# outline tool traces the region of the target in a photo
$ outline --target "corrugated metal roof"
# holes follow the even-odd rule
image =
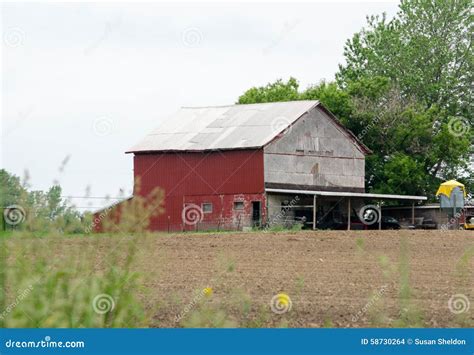
[[[386,199],[411,200],[416,200],[418,201],[427,200],[427,196],[402,195],[386,194],[366,193],[344,192],[318,191],[302,190],[280,189],[265,189],[266,192],[281,193],[294,194],[305,195],[303,194],[312,195],[326,196],[347,197],[359,197],[363,198]]]
[[[155,130],[148,135],[141,142],[129,149],[126,153],[137,152],[160,151],[195,151],[229,149],[238,149],[262,147],[286,129],[305,113],[320,103],[313,101],[299,101],[267,103],[209,107],[184,107],[166,120]]]

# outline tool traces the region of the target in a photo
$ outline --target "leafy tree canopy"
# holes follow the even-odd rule
[[[53,229],[61,231],[76,232],[82,231],[81,220],[81,215],[72,206],[68,206],[61,196],[62,190],[59,185],[54,185],[45,192],[41,191],[31,191],[20,181],[19,177],[9,173],[5,170],[1,168],[0,173],[0,228],[11,228],[20,229],[25,228],[34,231],[42,232]],[[3,211],[6,208],[11,209],[13,208],[22,215],[22,223],[11,226],[6,221]]]
[[[402,0],[397,15],[388,22],[385,15],[368,17],[368,26],[347,41],[344,50],[346,64],[340,66],[340,71],[336,75],[339,85],[345,87],[364,78],[383,77],[390,79],[392,85],[398,87],[403,97],[413,97],[426,107],[437,106],[445,110],[450,115],[463,115],[472,119],[472,109],[470,105],[473,95],[473,71],[474,67],[472,40],[473,27],[472,4],[471,0],[446,1],[442,0]]]
[[[239,97],[238,102],[240,104],[258,103],[269,102],[285,101],[298,100],[299,96],[298,90],[299,84],[296,79],[291,77],[286,83],[280,79],[274,82],[262,87],[254,87],[246,91],[243,95]]]
[[[26,191],[23,187],[20,181],[19,177],[9,174],[5,169],[0,169],[0,207],[6,207],[14,204],[18,202]]]
[[[335,82],[322,82],[299,92],[298,80],[291,78],[286,82],[280,79],[263,87],[250,88],[239,98],[238,103],[249,103],[314,99],[318,99],[367,145],[375,152],[366,159],[366,186],[372,191],[391,193],[424,194],[433,197],[437,187],[441,181],[453,178],[465,183],[472,192],[474,185],[469,159],[473,153],[474,137],[472,108],[474,61],[472,43],[473,21],[471,0],[444,1],[440,0],[403,0],[395,17],[388,21],[385,15],[367,17],[367,26],[347,41],[344,50],[345,64],[340,66]]]

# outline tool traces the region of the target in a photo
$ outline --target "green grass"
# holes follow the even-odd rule
[[[105,254],[101,261],[90,257],[101,244],[98,237],[77,237],[87,239],[89,243],[82,243],[82,249],[75,249],[75,254],[61,254],[61,245],[68,237],[61,236],[37,237],[20,232],[16,232],[1,240],[1,250],[7,258],[2,258],[1,279],[4,286],[0,294],[1,310],[0,319],[3,327],[138,327],[146,324],[143,308],[138,300],[137,292],[140,288],[139,275],[131,270],[136,251],[134,237],[130,238],[126,244],[114,251]]]

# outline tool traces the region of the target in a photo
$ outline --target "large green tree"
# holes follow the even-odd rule
[[[469,163],[473,142],[473,94],[472,77],[474,61],[472,42],[473,31],[472,2],[468,0],[445,1],[439,0],[403,0],[397,15],[389,21],[383,16],[368,17],[368,26],[348,40],[344,49],[346,64],[341,66],[336,76],[339,86],[348,91],[353,99],[355,109],[348,124],[357,134],[364,133],[365,141],[376,153],[368,161],[368,186],[376,190],[389,193],[399,189],[405,192],[432,194],[440,179],[457,178],[472,184],[469,180],[472,173]],[[409,188],[408,181],[415,182],[414,187]],[[404,174],[396,172],[405,172],[406,180],[400,177]]]
[[[280,80],[262,87],[249,89],[239,99],[239,103],[318,99],[366,144],[375,152],[367,158],[366,184],[369,190],[378,192],[434,195],[440,180],[456,178],[474,187],[469,162],[473,144],[472,80],[473,66],[472,32],[473,26],[471,1],[410,0],[401,2],[399,13],[389,21],[384,15],[368,17],[368,25],[348,40],[344,49],[345,63],[336,75],[337,83],[319,83],[299,93],[297,80],[292,78],[286,83]]]
[[[473,78],[474,66],[472,40],[474,27],[473,17],[471,13],[473,8],[471,0],[403,0],[395,17],[388,22],[385,16],[372,16],[368,18],[368,26],[348,40],[344,49],[346,64],[341,66],[337,78],[340,85],[346,87],[352,82],[377,76],[389,78],[393,84],[397,86],[404,97],[414,97],[421,103],[428,107],[437,105],[451,115],[465,115],[472,118]]]

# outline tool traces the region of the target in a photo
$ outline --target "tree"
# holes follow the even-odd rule
[[[407,188],[401,188],[401,181],[394,186],[393,167],[397,165],[401,172],[408,169],[412,178],[423,173],[425,183],[420,185],[416,192],[431,195],[440,180],[454,178],[467,179],[472,173],[469,166],[469,159],[473,147],[472,77],[474,60],[472,42],[473,18],[471,14],[472,4],[469,0],[452,1],[428,0],[404,0],[396,17],[388,22],[385,16],[368,18],[368,26],[348,40],[344,49],[346,64],[341,66],[336,76],[340,87],[349,91],[356,108],[347,124],[357,135],[364,131],[364,142],[376,152],[376,156],[368,160],[368,187],[382,192],[391,191],[396,187],[407,193]]]
[[[20,181],[20,178],[14,175],[10,174],[4,169],[0,169],[0,207],[7,207],[11,205],[18,204],[23,197],[26,192]]]
[[[19,177],[8,173],[5,169],[0,169],[0,231],[6,228],[7,224],[18,223],[24,219],[26,213],[25,210],[25,203],[28,193],[21,183]]]
[[[46,194],[46,208],[48,212],[48,219],[53,220],[62,215],[67,210],[67,206],[61,197],[62,189],[59,185],[55,185],[50,188]]]
[[[316,85],[312,85],[302,92],[299,91],[299,83],[295,78],[290,77],[286,84],[281,78],[272,83],[259,87],[253,87],[240,96],[238,100],[238,104],[246,104],[283,101],[306,100],[318,100],[333,113],[343,121],[352,112],[350,96],[344,91],[339,89],[336,83],[328,83],[323,81]]]
[[[455,178],[466,184],[470,190],[474,189],[473,172],[469,160],[474,152],[473,105],[473,72],[474,60],[472,44],[473,20],[471,0],[446,1],[440,0],[403,0],[395,18],[388,20],[385,15],[367,17],[368,25],[348,40],[344,48],[345,64],[340,66],[335,83],[322,83],[312,86],[302,92],[298,92],[298,82],[293,77],[286,83],[280,80],[262,87],[250,89],[239,98],[239,103],[317,99],[338,117],[362,141],[375,153],[366,159],[366,186],[369,191],[428,195],[433,197],[438,184],[443,180]]]
[[[300,94],[300,99],[307,100],[318,100],[345,124],[348,122],[348,119],[352,113],[353,107],[349,94],[345,91],[340,89],[335,82],[328,83],[323,81],[316,85],[312,85]]]
[[[265,86],[261,87],[254,87],[248,90],[242,95],[238,99],[238,103],[241,104],[257,103],[270,102],[284,101],[299,100],[299,95],[298,90],[299,84],[295,78],[291,77],[286,83],[279,79],[273,83],[270,83]]]
[[[58,185],[51,186],[46,192],[42,191],[29,191],[20,181],[18,177],[9,173],[5,169],[0,169],[0,206],[4,208],[14,206],[15,208],[10,209],[10,217],[20,219],[21,223],[11,225],[18,229],[25,228],[32,231],[44,232],[52,229],[63,232],[80,232],[84,229],[81,223],[81,215],[72,206],[68,206],[61,196],[62,192],[62,188]],[[1,217],[3,218],[3,209]],[[7,225],[12,223],[6,223]]]
[[[350,83],[366,78],[378,76],[389,78],[392,83],[399,88],[403,96],[414,97],[427,108],[436,105],[445,110],[450,115],[468,115],[472,118],[472,108],[470,102],[473,96],[473,58],[472,35],[473,29],[472,2],[468,0],[445,1],[441,0],[403,0],[400,5],[400,10],[394,19],[387,21],[385,15],[368,17],[368,26],[348,40],[344,49],[346,64],[341,66],[336,76],[340,85],[346,88]]]

